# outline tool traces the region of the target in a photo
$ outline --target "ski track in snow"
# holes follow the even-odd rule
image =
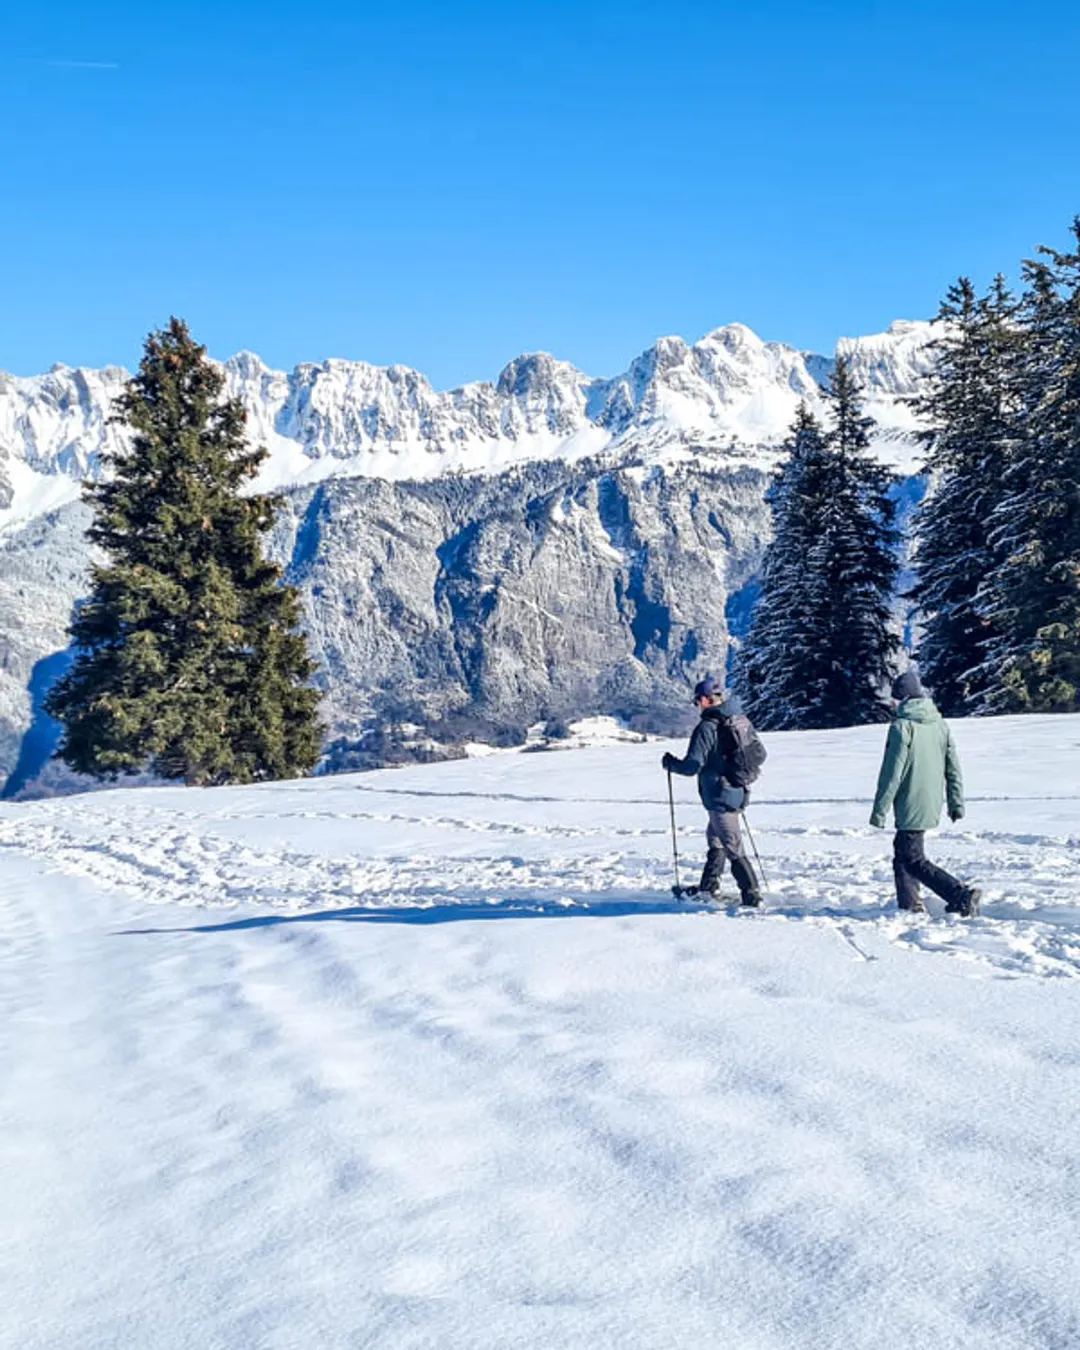
[[[0,822],[0,848],[42,860],[54,871],[97,881],[153,904],[232,908],[253,905],[299,914],[316,910],[360,909],[369,914],[459,909],[462,917],[479,913],[709,912],[667,899],[671,881],[670,835],[653,800],[381,788],[351,781],[339,789],[373,798],[483,799],[484,817],[374,809],[235,808],[186,812],[181,801],[157,806],[153,792],[110,794],[83,799],[74,813],[69,801],[37,803]],[[962,829],[931,843],[931,856],[950,869],[977,879],[983,890],[982,916],[970,922],[945,916],[932,896],[930,916],[900,916],[893,907],[889,836],[865,826],[782,823],[766,798],[751,810],[752,828],[764,856],[769,898],[762,913],[737,916],[759,922],[800,922],[834,929],[859,960],[872,960],[874,943],[886,942],[923,953],[945,954],[1001,974],[1080,978],[1080,836]],[[330,832],[331,852],[250,844],[229,835],[231,829],[268,824],[299,834],[317,826]],[[701,820],[678,825],[684,879],[700,865]],[[573,824],[584,802],[595,808],[617,806],[640,823]],[[419,847],[371,856],[372,831],[382,839],[406,831]],[[529,822],[509,817],[537,804],[560,818]],[[865,809],[864,799],[809,799],[805,806],[849,804]],[[339,851],[352,834],[361,837],[356,851]],[[487,835],[481,853],[468,842]],[[850,847],[814,848],[817,840]]]

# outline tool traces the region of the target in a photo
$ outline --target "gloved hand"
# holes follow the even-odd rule
[[[956,823],[964,817],[964,807],[960,807],[954,810],[950,809],[948,813],[951,822]]]
[[[876,815],[872,815],[869,822],[874,828],[883,829],[886,827],[886,822],[884,816]]]
[[[677,761],[676,757],[669,752],[665,752],[662,758],[662,767],[666,772],[671,772]]]

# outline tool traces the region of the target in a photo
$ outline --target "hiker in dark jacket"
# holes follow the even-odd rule
[[[885,828],[890,806],[895,816],[894,873],[899,909],[910,912],[925,911],[920,892],[921,882],[946,901],[946,911],[967,917],[978,913],[980,893],[925,858],[924,831],[938,827],[945,796],[949,818],[955,822],[964,816],[963,786],[958,755],[949,728],[923,688],[915,669],[910,669],[893,681],[892,697],[898,704],[896,717],[889,730],[870,822],[874,827]]]
[[[694,688],[694,700],[702,718],[692,734],[686,756],[681,759],[668,753],[663,756],[662,767],[668,772],[690,777],[697,775],[699,794],[708,814],[707,857],[699,886],[685,888],[685,894],[716,895],[719,891],[725,856],[730,862],[733,875],[739,888],[742,905],[757,907],[763,902],[758,880],[743,848],[739,813],[748,800],[748,790],[732,783],[727,776],[728,757],[732,744],[731,718],[743,716],[742,706],[736,698],[727,696],[718,680],[708,675]]]

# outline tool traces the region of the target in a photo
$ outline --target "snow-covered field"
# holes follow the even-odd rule
[[[775,736],[750,816],[771,884],[767,912],[730,915],[674,905],[662,743],[487,757],[436,766],[249,789],[121,791],[0,809],[0,1344],[20,1350],[144,1350],[625,1348],[1067,1350],[1080,1338],[1080,717],[957,723],[969,794],[968,818],[929,840],[929,854],[984,887],[983,918],[898,917],[891,904],[890,837],[866,825],[884,729]],[[680,850],[699,864],[703,816],[688,782],[679,781]]]

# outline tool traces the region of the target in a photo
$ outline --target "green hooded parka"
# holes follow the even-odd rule
[[[895,829],[909,831],[921,831],[936,828],[940,822],[943,797],[947,798],[950,819],[959,820],[964,814],[963,785],[959,759],[949,728],[931,698],[908,698],[898,707],[896,718],[889,729],[870,822],[875,827],[884,828],[890,806],[895,808]]]

